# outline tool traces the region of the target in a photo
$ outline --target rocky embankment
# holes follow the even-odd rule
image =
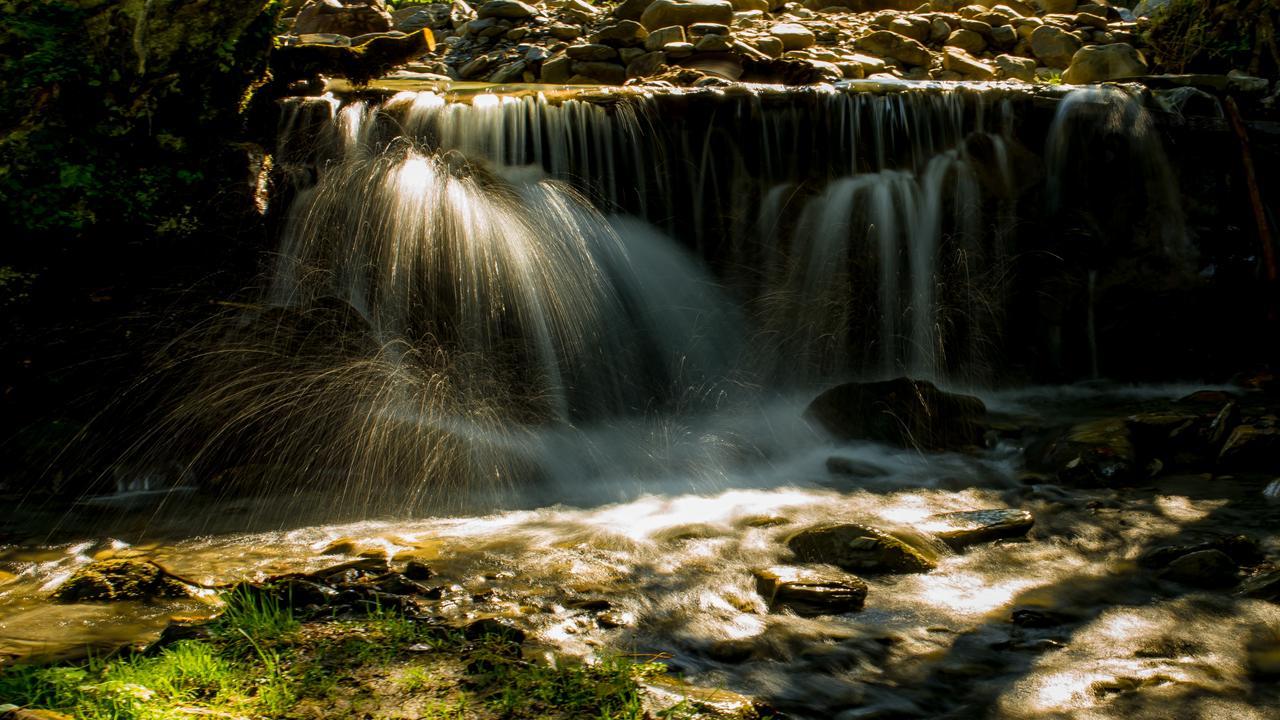
[[[356,57],[395,43],[404,46],[399,58],[418,77],[497,83],[542,83],[564,85],[666,83],[681,86],[701,86],[743,81],[797,84],[868,78],[1088,83],[1145,75],[1150,70],[1142,39],[1150,21],[1102,0],[1082,4],[1072,0],[984,0],[967,5],[963,0],[882,0],[874,3],[861,0],[626,0],[617,4],[562,0],[528,3],[517,0],[488,0],[474,6],[463,0],[388,8],[381,0],[309,0],[298,6],[282,42],[286,54],[323,46],[332,54]]]

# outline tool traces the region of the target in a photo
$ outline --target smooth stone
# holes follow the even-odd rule
[[[767,569],[754,571],[757,590],[772,611],[787,609],[801,616],[832,615],[858,611],[863,608],[868,590],[867,583],[856,576],[816,569],[776,566]]]
[[[626,73],[628,78],[646,77],[657,74],[665,65],[666,57],[664,51],[658,50],[642,54],[631,61],[627,64]]]
[[[697,40],[694,44],[696,50],[702,52],[725,52],[733,48],[733,42],[728,36],[722,35],[704,35]]]
[[[838,524],[808,528],[788,537],[786,544],[801,562],[830,564],[854,573],[913,573],[926,572],[936,567],[936,562],[918,549],[898,538],[873,528],[851,524]]]
[[[968,29],[961,28],[952,32],[945,42],[946,46],[957,48],[969,53],[980,53],[986,48],[987,44],[985,39],[982,35],[975,31]]]
[[[648,36],[648,31],[638,22],[630,20],[624,20],[617,23],[600,28],[590,36],[590,42],[594,44],[603,44],[618,47],[629,47],[643,44]]]
[[[1070,84],[1084,84],[1108,81],[1144,75],[1148,73],[1148,65],[1143,55],[1130,45],[1123,43],[1117,43],[1108,45],[1097,45],[1080,48],[1073,56],[1069,67],[1063,75],[1063,81]]]
[[[770,35],[779,39],[782,43],[784,50],[795,50],[807,48],[814,45],[816,41],[814,33],[804,26],[793,23],[780,23],[770,28]]]
[[[580,45],[572,45],[565,49],[565,53],[573,60],[586,61],[601,61],[610,60],[618,57],[618,51],[614,48],[607,45],[597,44],[582,44]]]
[[[687,42],[673,42],[664,45],[662,50],[669,58],[676,59],[686,58],[692,55],[694,51],[694,44]]]
[[[1034,525],[1034,517],[1030,512],[1019,509],[983,509],[985,510],[961,511],[937,514],[926,518],[917,526],[919,530],[930,533],[953,549],[957,550],[977,544],[990,542],[1001,539],[1024,537]]]
[[[1051,68],[1065,69],[1070,66],[1074,55],[1081,49],[1081,40],[1059,28],[1043,24],[1032,32],[1030,38],[1032,52],[1036,58]]]
[[[1036,62],[1031,59],[1005,54],[995,57],[995,64],[998,76],[1007,79],[1014,79],[1029,82],[1034,82]]]
[[[542,65],[540,78],[542,82],[550,84],[566,84],[572,76],[572,61],[567,55],[561,54],[544,61]]]
[[[592,79],[603,84],[620,85],[626,81],[626,70],[622,65],[610,62],[589,61],[583,62],[574,61],[572,65],[573,72],[577,75]]]
[[[656,51],[660,50],[669,43],[680,42],[685,42],[686,38],[685,29],[681,26],[675,25],[657,29],[649,33],[645,41],[645,48],[650,51]]]
[[[730,35],[731,31],[728,25],[716,23],[700,23],[693,24],[688,27],[688,31],[691,36],[699,37],[705,35]]]
[[[558,40],[567,41],[575,40],[582,35],[582,29],[576,26],[564,24],[556,24],[548,27],[547,30],[550,35]]]
[[[989,80],[994,78],[996,74],[992,67],[974,58],[970,54],[959,48],[947,48],[943,54],[943,69],[959,73],[970,79],[983,80]]]
[[[686,26],[702,22],[708,22],[729,25],[733,20],[733,6],[725,0],[654,0],[644,11],[640,19],[641,24],[646,28],[651,30],[672,25]]]
[[[518,20],[527,19],[539,14],[536,8],[519,0],[489,0],[477,8],[477,17],[482,19],[489,18],[498,18]]]
[[[881,56],[893,58],[909,65],[926,66],[930,63],[932,56],[926,47],[917,41],[883,29],[872,33],[859,39],[855,44],[859,49]]]

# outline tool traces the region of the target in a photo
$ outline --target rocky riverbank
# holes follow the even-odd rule
[[[898,78],[914,80],[995,80],[1082,84],[1148,75],[1154,67],[1145,38],[1152,21],[1105,0],[1080,4],[1074,0],[988,0],[967,4],[961,0],[883,0],[875,3],[858,0],[629,0],[616,4],[568,0],[528,3],[517,0],[490,0],[473,6],[464,0],[386,7],[381,0],[308,0],[289,21],[282,56],[326,47],[334,58],[358,56],[381,44],[402,44],[407,76],[465,81],[591,85],[656,84],[702,87],[736,81],[801,84],[865,78]],[[1262,82],[1242,72],[1233,82],[1254,92]]]
[[[440,701],[463,717],[487,717],[499,701],[495,683],[523,683],[529,697],[567,684],[605,703],[642,697],[652,715],[684,703],[692,718],[764,712],[776,717],[849,717],[891,711],[900,717],[1040,717],[1064,703],[1095,717],[1157,717],[1171,694],[1242,717],[1280,699],[1266,680],[1280,669],[1280,582],[1275,452],[1243,450],[1272,436],[1278,403],[1268,375],[1258,373],[1232,386],[1202,390],[1070,388],[972,398],[908,380],[834,387],[804,413],[841,441],[819,444],[795,459],[773,458],[778,470],[756,486],[692,495],[659,489],[617,504],[579,508],[554,506],[482,516],[305,527],[260,535],[228,535],[151,544],[93,540],[52,547],[10,546],[0,555],[1,637],[26,636],[4,652],[136,645],[144,652],[120,663],[156,663],[192,641],[220,650],[243,606],[289,611],[290,633],[261,645],[277,655],[282,671],[274,677],[256,660],[234,666],[265,689],[276,676],[302,709],[287,717],[336,717],[347,711]],[[62,672],[18,666],[3,675],[51,681]],[[853,417],[830,411],[838,398],[860,409]],[[312,682],[321,671],[335,673],[337,687]],[[512,717],[540,716],[533,699]],[[94,633],[77,635],[78,618],[92,620]],[[573,670],[582,659],[605,662],[592,671]],[[154,532],[163,525],[153,510],[143,510]],[[458,711],[458,688],[475,702]],[[1067,682],[1088,668],[1089,682]],[[901,420],[894,433],[880,416]],[[112,623],[124,630],[110,645]]]

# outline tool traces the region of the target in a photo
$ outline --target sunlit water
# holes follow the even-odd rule
[[[397,563],[419,559],[436,570],[445,595],[429,611],[453,622],[488,616],[509,617],[531,632],[528,652],[594,657],[615,654],[662,658],[693,683],[762,697],[798,717],[846,719],[899,711],[925,717],[1080,718],[1273,718],[1280,691],[1257,678],[1256,663],[1280,649],[1280,607],[1218,593],[1190,593],[1137,572],[1136,556],[1189,530],[1253,531],[1280,551],[1265,529],[1280,512],[1238,508],[1241,500],[1261,504],[1262,488],[1203,478],[1170,479],[1135,491],[1074,491],[1021,478],[1019,449],[1007,444],[978,455],[919,453],[866,444],[834,445],[796,420],[801,405],[782,403],[747,419],[718,417],[641,437],[639,422],[581,436],[601,453],[599,466],[578,460],[563,472],[590,474],[594,481],[528,487],[518,509],[491,514],[294,527],[276,517],[278,531],[179,538],[181,522],[148,515],[157,542],[132,545],[114,540],[4,549],[2,569],[14,574],[0,591],[0,653],[55,655],[69,646],[146,640],[173,617],[216,613],[213,598],[152,604],[54,606],[44,598],[77,567],[96,557],[135,555],[153,559],[180,576],[208,585],[335,565],[347,556],[321,554],[335,539],[353,539],[356,552],[381,549]],[[1037,516],[1029,542],[1001,542],[942,557],[937,570],[921,575],[872,578],[865,609],[858,613],[810,618],[770,611],[756,591],[751,570],[792,561],[783,540],[798,528],[830,520],[909,530],[936,512],[997,507],[1025,508]],[[989,395],[991,407],[1042,422],[1184,393],[1188,388],[1103,388],[1094,386]],[[1010,612],[1019,606],[1055,610],[1079,619],[1059,627],[1031,630],[1010,624]],[[824,465],[831,455],[860,460],[884,474],[859,480],[832,474]],[[574,601],[600,599],[613,604],[607,629]]]

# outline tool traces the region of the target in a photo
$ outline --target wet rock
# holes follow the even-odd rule
[[[827,459],[825,465],[828,472],[834,474],[867,479],[886,476],[887,471],[875,464],[851,458],[834,456]]]
[[[112,559],[92,563],[78,570],[50,596],[54,601],[66,603],[83,602],[110,602],[164,598],[184,598],[193,596],[190,587],[153,562],[127,559]]]
[[[725,52],[729,50],[733,47],[733,43],[731,39],[725,35],[713,34],[709,34],[698,38],[694,44],[695,50],[703,52]]]
[[[1019,627],[1034,628],[1040,629],[1060,626],[1078,621],[1076,617],[1072,615],[1042,608],[1020,608],[1014,610],[1011,615],[1011,622]]]
[[[1280,472],[1280,428],[1249,425],[1240,425],[1231,432],[1219,453],[1217,461],[1219,467],[1236,472],[1252,472],[1269,473]]]
[[[611,13],[613,17],[621,19],[639,20],[645,10],[653,0],[624,0],[616,6]]]
[[[924,45],[917,41],[887,30],[879,30],[859,39],[855,44],[860,49],[884,57],[893,58],[909,65],[926,66],[930,63],[932,56]]]
[[[367,577],[372,577],[384,574],[389,571],[389,564],[385,559],[375,558],[366,558],[329,567],[310,573],[306,577],[316,582],[331,586],[343,583],[355,582]]]
[[[409,561],[405,566],[403,573],[405,577],[415,581],[422,581],[427,580],[435,576],[434,571],[427,565],[418,561]]]
[[[496,18],[516,20],[524,20],[539,14],[536,8],[519,0],[490,0],[477,7],[477,18]]]
[[[1137,559],[1140,566],[1156,569],[1165,567],[1179,557],[1192,553],[1207,550],[1217,550],[1227,555],[1235,563],[1242,566],[1253,566],[1265,561],[1265,555],[1257,540],[1244,535],[1236,535],[1216,538],[1199,544],[1160,546],[1144,553]]]
[[[1164,579],[1196,587],[1217,588],[1228,587],[1237,584],[1238,567],[1230,557],[1221,551],[1211,549],[1190,553],[1173,560],[1160,575]]]
[[[1055,472],[1061,481],[1068,484],[1090,487],[1109,487],[1124,486],[1141,477],[1127,427],[1123,420],[1111,418],[1078,425],[1044,443],[1037,442],[1028,447],[1026,453],[1029,470]]]
[[[525,632],[507,622],[494,618],[482,618],[472,622],[465,627],[463,634],[467,640],[475,641],[483,639],[497,639],[507,643],[518,645],[523,643],[526,637]]]
[[[742,639],[719,640],[707,647],[707,656],[715,661],[732,664],[738,664],[748,660],[754,655],[754,645],[750,640]]]
[[[1148,73],[1148,65],[1143,55],[1130,45],[1124,42],[1104,45],[1096,45],[1082,48],[1073,55],[1069,66],[1063,76],[1063,81],[1072,84],[1083,84],[1108,81],[1143,75]]]
[[[778,566],[755,571],[756,588],[771,610],[788,609],[800,616],[809,616],[839,614],[858,611],[863,607],[868,589],[866,583],[856,576],[808,568],[799,568]]]
[[[727,25],[733,22],[733,6],[725,0],[654,0],[644,11],[640,18],[641,25],[650,30],[673,25],[686,26],[703,22],[718,23]]]
[[[1028,511],[1017,509],[988,509],[937,514],[924,519],[917,529],[931,534],[953,549],[957,550],[977,544],[990,542],[1001,539],[1024,537],[1034,525],[1034,516]]]
[[[1237,591],[1238,595],[1250,598],[1266,600],[1272,602],[1280,602],[1280,569],[1277,569],[1259,573],[1244,580]]]
[[[939,450],[982,445],[984,432],[985,406],[978,398],[945,392],[926,381],[900,378],[881,382],[843,384],[823,392],[806,409],[805,416],[838,438],[845,440],[868,440],[904,447]]]
[[[1065,69],[1069,67],[1075,53],[1081,49],[1081,43],[1079,39],[1063,30],[1053,26],[1043,25],[1038,27],[1031,33],[1030,40],[1032,52],[1037,59],[1050,68]]]
[[[995,58],[997,76],[1003,79],[1014,79],[1032,83],[1035,77],[1035,70],[1036,64],[1034,60],[1007,54],[1002,54]]]
[[[836,524],[805,529],[787,538],[787,545],[801,562],[831,564],[853,573],[909,573],[926,572],[936,567],[936,562],[918,549],[899,538],[876,529],[852,524]]]
[[[302,7],[295,20],[292,32],[297,35],[321,33],[330,33],[344,35],[349,37],[392,30],[393,18],[387,11],[384,3],[380,0],[313,0]]]
[[[780,23],[770,28],[770,35],[781,40],[784,50],[797,50],[807,48],[814,45],[816,41],[815,36],[812,31],[802,25],[794,23]]]

